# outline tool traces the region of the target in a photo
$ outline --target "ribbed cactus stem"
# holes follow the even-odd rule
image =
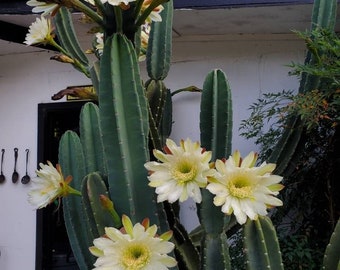
[[[88,249],[88,248],[92,243],[93,239],[89,235],[89,225],[88,220],[83,208],[82,200],[77,196],[69,196],[63,199],[63,207],[65,224],[71,246],[77,262],[80,269],[91,269],[94,261]],[[86,173],[84,156],[82,146],[78,135],[72,131],[67,131],[61,138],[59,146],[59,161],[64,175],[71,175],[72,179],[71,186],[77,190],[81,190],[82,181]]]
[[[91,234],[92,239],[97,238],[105,234],[104,227],[114,227],[119,228],[120,222],[113,219],[109,210],[103,206],[101,197],[104,196],[108,199],[108,192],[105,183],[99,173],[93,172],[86,176],[84,180],[83,179],[82,192],[83,196],[82,197],[84,208],[89,221]]]
[[[249,219],[243,227],[244,238],[244,242],[245,250],[247,258],[247,268],[250,270],[261,270],[265,269],[272,270],[283,270],[283,265],[278,241],[275,229],[270,219],[270,218],[261,216],[256,220],[251,220]]]
[[[232,114],[231,93],[230,88],[225,75],[221,70],[212,70],[206,77],[203,87],[201,103],[200,125],[201,135],[201,141],[202,147],[212,152],[212,160],[226,157],[230,154],[231,148],[232,120]],[[230,269],[230,265],[229,254],[226,240],[223,236],[227,220],[221,210],[213,204],[213,195],[207,190],[202,190],[202,203],[198,205],[200,219],[204,232],[204,237],[202,243],[201,258],[204,269]]]
[[[84,105],[81,111],[80,116],[79,126],[80,132],[80,137],[85,157],[86,171],[88,173],[95,172],[99,172],[103,175],[107,175],[107,171],[105,162],[104,157],[104,149],[100,125],[99,114],[99,110],[98,106],[94,104],[89,102]]]
[[[156,22],[152,23],[147,52],[146,59],[148,76],[152,79],[157,80],[164,80],[166,77],[170,68],[170,62],[172,50],[172,30],[173,8],[173,0],[163,4],[164,9],[161,14],[162,18],[162,22]]]
[[[151,223],[155,224],[159,223],[156,212],[156,204],[153,191],[148,185],[147,176],[147,172],[144,167],[145,162],[149,160],[149,154],[147,146],[148,132],[147,104],[139,73],[139,68],[137,64],[137,58],[132,44],[124,35],[116,34],[107,39],[101,62],[99,92],[99,109],[100,121],[103,138],[105,157],[107,162],[109,191],[111,199],[113,200],[119,213],[128,215],[134,223],[139,222],[148,216]]]
[[[74,29],[72,18],[70,11],[65,7],[61,7],[59,11],[54,18],[54,20],[56,27],[58,38],[63,48],[71,58],[73,58],[75,62],[74,65],[77,69],[84,73],[86,76],[90,77],[89,68],[89,61],[87,57],[83,51],[80,45]]]
[[[339,219],[333,232],[330,240],[328,245],[327,246],[324,256],[322,269],[327,270],[339,270],[340,268],[340,219]]]

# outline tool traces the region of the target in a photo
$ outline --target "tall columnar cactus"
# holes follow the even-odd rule
[[[304,148],[304,131],[303,122],[300,117],[291,117],[287,122],[287,127],[278,142],[274,148],[269,160],[271,162],[278,164],[276,171],[277,174],[281,174],[288,175],[294,168],[294,164],[299,158]],[[315,0],[313,8],[312,21],[311,29],[315,29],[317,27],[333,30],[335,25],[337,5],[337,0]],[[303,74],[300,84],[299,93],[307,93],[318,88],[320,84],[320,79],[312,75]],[[308,53],[305,60],[306,65],[315,61],[310,53]]]
[[[116,33],[107,38],[104,51],[99,63],[96,63],[89,69],[87,57],[81,51],[72,26],[71,16],[67,8],[62,8],[55,20],[58,27],[62,44],[69,53],[80,64],[74,67],[83,70],[86,75],[90,74],[99,97],[99,106],[89,103],[83,107],[80,117],[80,136],[70,131],[64,134],[60,142],[59,159],[64,174],[73,176],[72,186],[83,193],[82,199],[71,197],[65,199],[64,204],[65,223],[73,250],[78,264],[81,269],[91,269],[95,260],[87,248],[92,245],[93,239],[103,235],[105,226],[112,226],[119,227],[117,220],[111,217],[100,201],[100,196],[105,195],[113,200],[115,209],[120,215],[125,214],[129,216],[134,223],[139,222],[148,217],[152,224],[159,224],[164,232],[168,227],[163,210],[156,204],[153,190],[147,186],[147,172],[144,167],[144,163],[149,159],[148,141],[149,129],[149,119],[148,111],[158,106],[149,106],[146,97],[140,76],[136,53],[132,43],[124,34]],[[157,35],[151,35],[154,46],[166,42],[168,47],[157,56],[164,59],[162,71],[163,76],[151,80],[152,84],[161,85],[160,89],[156,87],[151,91],[165,90],[158,113],[152,112],[151,116],[157,123],[156,128],[160,127],[162,113],[168,91],[161,80],[165,77],[168,69],[171,50],[171,35],[172,3],[165,6],[164,19],[158,31],[156,23],[153,31],[165,33],[155,40]],[[160,66],[154,66],[157,61],[152,64],[155,71],[161,71]],[[149,54],[148,59],[154,59],[155,54]]]
[[[186,231],[179,221],[178,214],[169,203],[165,205],[168,221],[164,219],[164,209],[162,204],[156,205],[152,189],[147,186],[146,175],[143,165],[149,159],[148,140],[149,133],[154,147],[160,149],[163,145],[162,135],[167,136],[171,127],[171,117],[167,114],[171,109],[171,96],[163,81],[169,71],[171,52],[171,43],[172,1],[165,5],[162,23],[154,23],[150,36],[150,43],[147,54],[147,70],[150,78],[143,87],[139,72],[135,50],[131,42],[123,34],[115,33],[107,38],[99,66],[97,62],[91,69],[86,66],[87,62],[78,50],[79,46],[70,46],[71,55],[88,69],[99,97],[99,107],[91,103],[85,105],[80,115],[80,137],[73,132],[66,132],[60,143],[60,162],[65,174],[71,174],[74,178],[73,187],[83,190],[82,202],[74,198],[65,200],[64,208],[67,228],[71,236],[70,241],[79,265],[83,269],[91,268],[93,260],[87,249],[93,239],[103,234],[104,226],[118,226],[101,205],[99,195],[106,195],[112,199],[118,213],[129,215],[135,223],[148,216],[152,223],[159,224],[163,230],[169,225],[174,232],[174,241],[179,265],[187,269],[230,269],[230,263],[226,231],[229,220],[212,202],[212,195],[203,189],[203,201],[199,208],[199,215],[203,232],[200,247],[200,255]],[[220,70],[214,70],[206,77],[202,94],[200,122],[202,146],[213,153],[212,159],[227,157],[231,152],[232,117],[231,93],[225,74]],[[64,32],[71,21],[68,12],[64,9],[62,15],[56,19]],[[64,44],[71,44],[76,35],[62,35]],[[77,215],[73,214],[74,208],[78,211]]]
[[[116,202],[117,212],[127,214],[135,222],[142,220],[148,216],[153,224],[158,224],[152,190],[148,187],[146,179],[147,175],[144,165],[149,158],[149,154],[147,149],[148,121],[147,105],[139,73],[136,56],[132,43],[124,36],[120,34],[115,34],[107,40],[107,41],[101,61],[101,66],[99,90],[99,111],[103,140],[105,148],[104,150],[106,162],[108,170],[108,181],[111,198]]]
[[[232,110],[231,91],[225,75],[221,70],[214,70],[207,75],[204,83],[201,102],[200,127],[201,133],[201,142],[202,146],[213,153],[212,160],[221,159],[229,156],[231,152],[232,128]],[[202,202],[199,206],[200,219],[203,229],[203,237],[201,247],[201,258],[202,269],[230,269],[230,261],[229,257],[227,239],[225,232],[226,223],[230,220],[213,204],[213,195],[206,190],[202,190]]]
[[[87,247],[91,244],[91,239],[89,236],[89,227],[88,220],[85,214],[82,201],[78,197],[68,197],[63,200],[63,205],[65,224],[70,243],[74,254],[78,264],[81,269],[89,269],[94,262],[92,256],[91,257]],[[72,175],[73,178],[72,185],[75,189],[81,190],[82,180],[86,175],[84,155],[81,143],[79,137],[73,131],[68,131],[63,136],[60,142],[59,151],[59,162],[63,169],[63,173],[66,175]]]
[[[167,76],[170,66],[170,62],[172,51],[172,31],[173,9],[173,5],[172,1],[170,1],[163,5],[164,9],[162,12],[162,22],[152,23],[148,46],[146,56],[146,67],[149,79],[145,84],[145,89],[149,107],[150,129],[150,137],[153,147],[157,149],[161,149],[164,143],[163,133],[167,137],[169,134],[169,129],[164,129],[164,127],[171,125],[172,119],[169,114],[164,114],[164,107],[171,105],[170,91],[166,87],[163,81]]]

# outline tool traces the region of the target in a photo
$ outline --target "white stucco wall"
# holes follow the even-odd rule
[[[86,84],[90,82],[70,66],[48,60],[53,53],[40,50],[30,50],[24,53],[5,55],[0,55],[0,148],[6,149],[3,171],[7,178],[6,182],[0,185],[0,270],[35,269],[35,239],[36,235],[35,212],[28,204],[26,195],[29,185],[23,185],[19,182],[14,185],[10,179],[13,171],[14,161],[13,147],[19,147],[19,156],[17,170],[22,177],[25,172],[25,148],[30,149],[28,173],[33,177],[36,168],[37,136],[37,104],[43,102],[51,102],[50,98],[54,93],[71,85]],[[233,92],[234,122],[234,128],[233,147],[240,150],[243,155],[255,148],[252,142],[248,142],[238,136],[238,127],[241,120],[247,118],[249,105],[264,92],[277,91],[284,89],[295,89],[299,82],[293,77],[288,77],[288,68],[284,66],[292,61],[303,61],[304,55],[304,44],[290,35],[237,35],[231,36],[180,38],[174,39],[173,52],[173,64],[166,83],[169,88],[174,90],[191,85],[202,87],[205,75],[214,68],[220,68],[227,74]],[[172,138],[177,141],[182,138],[189,137],[194,140],[199,140],[198,124],[200,95],[196,93],[188,93],[175,96],[174,101],[174,122]],[[196,220],[190,220],[185,224],[190,230]],[[7,42],[6,46],[19,46]],[[188,212],[193,206],[189,205]]]

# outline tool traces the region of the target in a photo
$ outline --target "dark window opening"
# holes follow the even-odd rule
[[[72,270],[79,269],[73,256],[68,239],[64,223],[62,208],[56,204],[52,204],[47,207],[37,211],[37,231],[36,254],[36,270]],[[40,162],[44,163],[48,160],[54,164],[58,163],[58,153],[59,141],[63,133],[68,130],[78,131],[79,127],[79,116],[82,105],[86,102],[78,101],[66,102],[42,104],[38,104],[38,165]]]

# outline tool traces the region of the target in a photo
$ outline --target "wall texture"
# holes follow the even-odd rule
[[[14,163],[13,147],[19,148],[19,156],[17,168],[21,178],[25,172],[25,149],[30,149],[28,172],[33,178],[37,164],[37,104],[51,102],[50,98],[54,93],[71,85],[88,84],[88,80],[68,65],[55,62],[48,60],[54,53],[30,48],[25,52],[0,55],[0,148],[6,149],[3,167],[3,171],[6,176],[6,182],[0,185],[0,270],[35,269],[36,213],[27,202],[26,192],[30,186],[19,183],[13,184],[11,180]],[[248,151],[257,149],[252,142],[246,141],[238,136],[238,127],[241,120],[247,118],[249,105],[257,99],[263,92],[278,91],[284,89],[296,89],[298,82],[296,78],[287,76],[288,69],[285,65],[293,61],[303,61],[304,55],[304,44],[291,35],[237,35],[231,36],[179,38],[174,39],[173,56],[173,64],[166,83],[169,88],[174,90],[191,85],[202,87],[205,75],[214,68],[221,68],[228,76],[233,93],[234,121],[233,149],[239,149],[244,156]],[[189,137],[194,140],[199,140],[198,124],[200,95],[197,93],[178,94],[174,98],[174,122],[172,138],[176,141]],[[196,205],[189,202],[183,215],[191,214]],[[195,217],[186,220],[186,225],[190,230],[195,224]],[[6,43],[5,46],[21,46],[11,43]]]

